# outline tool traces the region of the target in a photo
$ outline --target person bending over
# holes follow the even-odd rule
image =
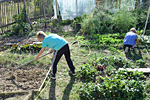
[[[135,45],[138,46],[139,41],[138,40],[137,32],[135,28],[131,28],[129,32],[127,33],[126,34],[126,35],[123,42],[123,47],[126,54],[129,50],[130,52],[130,49],[133,50]],[[136,40],[136,45],[135,43]]]
[[[53,60],[52,65],[52,73],[49,74],[51,74],[51,78],[54,79],[56,79],[55,75],[57,71],[57,65],[59,61],[63,54],[64,54],[68,65],[70,69],[69,72],[70,73],[73,75],[76,75],[75,70],[75,68],[71,59],[70,55],[70,51],[69,46],[67,41],[58,35],[56,34],[50,34],[47,36],[43,31],[39,31],[36,35],[38,40],[42,42],[42,47],[37,56],[35,59],[36,60],[38,60],[40,56],[44,51],[46,47],[51,48],[50,53],[54,52]]]

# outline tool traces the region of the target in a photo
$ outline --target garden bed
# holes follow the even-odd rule
[[[8,94],[12,94],[29,93],[29,91],[39,91],[39,89],[43,84],[43,82],[45,78],[49,68],[42,64],[38,65],[39,66],[34,66],[31,64],[24,66],[14,71],[12,75],[11,73],[13,70],[14,69],[19,66],[17,63],[10,61],[6,61],[7,64],[6,65],[4,60],[4,63],[0,63],[0,97],[5,95]],[[15,36],[8,37],[2,38],[0,35],[0,52],[6,53],[5,52],[5,50],[9,49],[12,46],[8,46],[4,44],[11,43],[20,43],[35,42],[38,40],[34,38],[22,38]],[[11,79],[11,76],[15,76],[15,79]]]
[[[0,94],[3,93],[14,92],[18,93],[23,91],[23,92],[25,91],[38,90],[41,86],[46,76],[46,74],[48,71],[45,66],[40,66],[36,67],[29,65],[19,69],[17,69],[12,75],[11,72],[13,68],[13,65],[8,66],[10,67],[7,66],[3,67],[4,66],[0,66]],[[9,78],[12,76],[16,76],[15,77],[14,79]],[[16,68],[16,65],[15,66]]]

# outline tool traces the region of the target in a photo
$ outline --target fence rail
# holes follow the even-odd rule
[[[10,30],[13,24],[15,24],[15,22],[13,18],[13,15],[19,14],[24,7],[23,0],[0,0],[0,33],[4,33],[5,31]],[[28,17],[29,15],[30,20],[38,18],[44,17],[44,13],[45,11],[45,16],[47,17],[51,17],[53,13],[53,0],[26,0],[26,10]]]

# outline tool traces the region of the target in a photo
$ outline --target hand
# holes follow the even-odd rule
[[[49,54],[50,52],[50,54],[54,52],[54,49],[51,49],[53,50],[50,50]]]
[[[35,57],[35,61],[37,61],[42,53],[43,53],[45,48],[42,48],[39,52],[36,58]]]
[[[36,57],[35,60],[36,61],[40,58],[38,57]]]
[[[48,52],[51,54],[53,51]]]

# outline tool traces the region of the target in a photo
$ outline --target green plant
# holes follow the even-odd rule
[[[118,11],[116,11],[113,15],[113,21],[114,25],[113,23],[113,28],[115,31],[116,32],[121,32],[122,33],[127,32],[131,29],[129,28],[136,27],[137,22],[137,18],[135,14],[132,12],[127,10],[129,9],[126,7],[124,7],[122,8]]]
[[[94,13],[92,13],[88,15],[84,15],[80,18],[82,18],[81,27],[81,32],[84,34],[97,34],[95,33],[101,34],[108,33],[112,32],[111,22],[112,16],[108,13],[103,8],[99,7],[99,9],[95,9]]]
[[[95,81],[95,79],[97,71],[95,67],[88,63],[87,63],[83,65],[79,68],[78,67],[77,74],[78,72],[77,76],[78,78],[85,79],[87,81]]]
[[[144,60],[140,59],[136,61],[136,64],[141,67],[142,66],[144,66],[146,62]]]
[[[13,17],[15,20],[16,24],[12,26],[11,34],[16,35],[22,35],[20,36],[28,35],[30,31],[30,26],[27,22],[26,24],[25,21],[26,17],[25,19],[25,13],[23,9],[22,12],[19,14],[14,15]]]
[[[124,67],[122,68],[127,68],[133,64],[129,63],[128,62],[127,60],[122,58],[122,57],[108,56],[106,57],[100,58],[96,60],[98,62],[102,64],[102,65],[109,66],[110,66],[116,69],[120,68]],[[106,68],[107,68],[108,67],[106,67]]]
[[[4,34],[2,34],[3,39],[5,37],[7,37],[13,35],[10,33],[12,32],[8,32]]]
[[[90,100],[103,99],[118,100],[122,99],[123,100],[135,100],[142,99],[146,98],[146,93],[150,90],[146,90],[147,85],[144,84],[143,80],[145,80],[145,75],[144,77],[143,73],[139,72],[135,71],[137,72],[125,71],[124,70],[122,71],[114,72],[116,71],[111,72],[111,76],[107,77],[98,76],[96,83],[91,83],[93,82],[83,84],[79,89],[80,98],[86,100]]]
[[[109,51],[110,50],[114,53],[118,53],[119,52],[116,48],[112,47],[108,47]]]
[[[87,37],[83,36],[84,35],[78,36],[77,35],[77,39],[80,40],[80,44],[84,44],[85,43],[89,45],[91,47],[96,49],[102,46],[103,46],[103,49],[105,45],[109,47],[111,48],[109,49],[113,49],[112,46],[117,45],[115,48],[118,49],[120,44],[122,48],[122,44],[125,34],[126,33],[120,34],[121,33],[116,33],[114,34],[101,34],[103,35],[97,34],[92,34]]]
[[[142,31],[143,31],[143,27],[145,26],[145,22],[147,17],[147,12],[144,9],[139,8],[135,9],[134,13],[136,13],[137,16],[137,21],[138,21],[137,25],[135,26],[140,29],[139,30],[142,30],[140,33],[141,34],[141,32],[142,32],[143,35],[143,32]]]
[[[31,45],[29,44],[26,44],[22,45],[13,45],[11,48],[10,52],[19,53],[23,53],[21,52],[28,53],[29,52],[34,53],[39,52],[42,47],[42,44],[35,44]]]
[[[147,49],[144,48],[143,51],[143,53],[147,53]]]

